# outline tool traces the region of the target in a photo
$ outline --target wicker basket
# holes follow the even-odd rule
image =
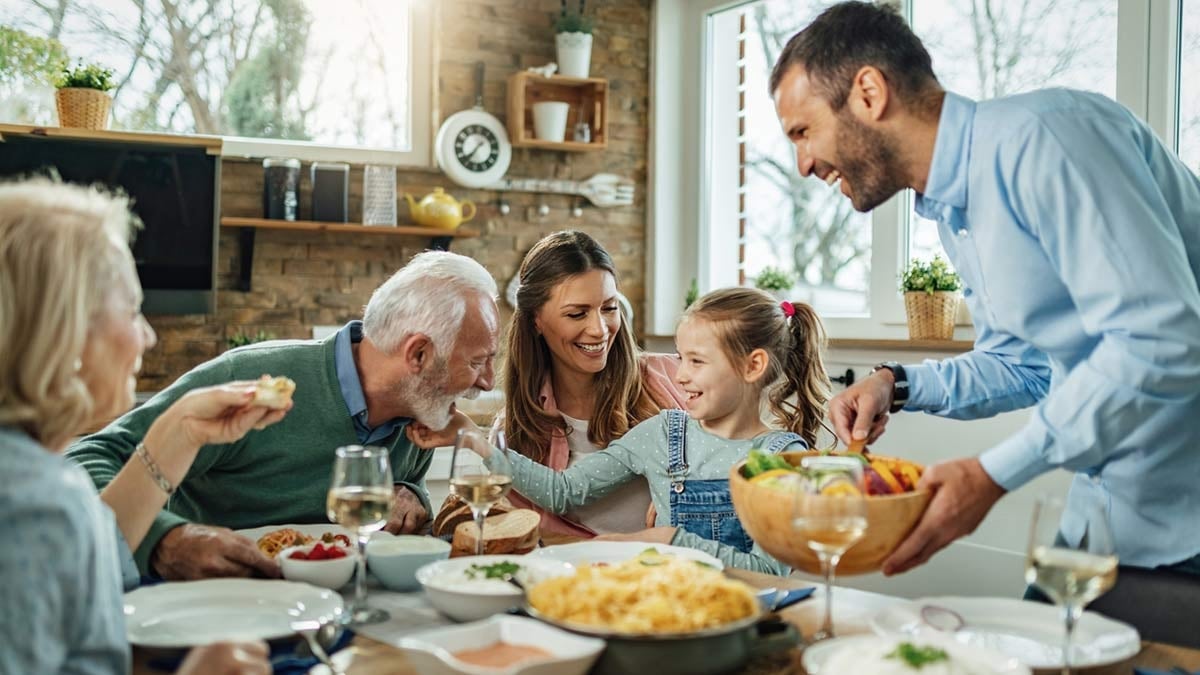
[[[84,88],[61,88],[56,90],[56,101],[60,126],[64,127],[102,130],[107,128],[110,109],[112,100],[108,93],[96,89]]]
[[[921,291],[904,293],[906,313],[910,339],[917,340],[951,340],[953,336],[956,317],[961,295],[956,291],[940,291],[932,293]]]

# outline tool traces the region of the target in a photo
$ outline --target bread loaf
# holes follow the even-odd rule
[[[469,505],[451,493],[444,501],[438,513],[433,520],[431,534],[436,537],[450,537],[461,523],[473,520]],[[500,515],[513,511],[515,507],[505,498],[493,505],[489,511],[489,516]]]
[[[522,554],[530,552],[537,546],[540,536],[539,526],[540,516],[537,512],[526,509],[518,509],[507,513],[486,517],[484,524],[484,554]],[[450,557],[474,555],[478,538],[478,529],[472,520],[458,524],[454,531]]]

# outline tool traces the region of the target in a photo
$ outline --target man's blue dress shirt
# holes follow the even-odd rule
[[[905,408],[966,420],[1036,405],[1033,415],[1021,431],[981,454],[983,468],[1008,491],[1057,466],[1076,472],[1061,530],[1069,543],[1076,544],[1086,535],[1081,505],[1097,502],[1108,509],[1122,563],[1143,566],[1175,563],[1200,553],[1200,180],[1126,108],[1100,95],[1057,88],[977,103],[951,93],[946,94],[925,193],[916,197],[917,212],[938,222],[941,243],[962,277],[977,336],[974,350],[955,358],[908,367],[912,395]]]

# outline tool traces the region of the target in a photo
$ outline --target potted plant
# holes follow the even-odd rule
[[[791,291],[795,281],[793,275],[781,269],[769,266],[763,268],[755,278],[755,286],[760,289],[771,293],[781,300],[786,300],[787,293]]]
[[[590,59],[592,44],[592,20],[584,15],[586,0],[580,0],[576,9],[568,10],[567,0],[561,0],[561,11],[555,23],[558,72],[565,76],[584,78],[589,77]]]
[[[927,263],[914,258],[901,277],[900,289],[904,294],[906,313],[910,339],[948,340],[952,339],[960,298],[961,280],[946,260],[936,255]]]
[[[107,128],[112,99],[108,92],[114,88],[113,71],[94,64],[85,66],[80,63],[75,69],[65,68],[56,80],[56,101],[60,126],[100,130]]]

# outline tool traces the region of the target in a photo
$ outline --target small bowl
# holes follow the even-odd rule
[[[746,533],[768,553],[784,563],[811,574],[821,574],[821,566],[815,554],[795,532],[792,525],[795,496],[792,492],[752,483],[741,474],[744,460],[732,466],[729,476],[731,495],[735,510]],[[868,526],[864,537],[842,556],[836,571],[839,576],[863,574],[880,570],[884,561],[916,525],[927,507],[932,495],[928,491],[921,490],[896,495],[866,497]],[[813,452],[785,452],[778,455],[797,466],[804,456],[820,454]]]
[[[604,640],[577,635],[529,618],[510,616],[494,616],[484,620],[458,626],[443,628],[402,639],[398,646],[405,652],[406,658],[419,675],[584,675],[591,667],[605,646]],[[457,659],[453,654],[465,650],[482,648],[498,642],[536,647],[551,653],[551,657],[535,659],[518,663],[506,668],[488,667],[470,664]]]
[[[411,591],[420,588],[416,578],[417,569],[429,563],[447,559],[451,548],[451,544],[435,537],[411,535],[393,535],[386,533],[375,533],[366,547],[367,563],[371,573],[388,589],[396,591]]]
[[[341,547],[348,554],[343,558],[309,561],[311,560],[293,559],[288,557],[292,552],[299,551],[310,552],[317,544],[290,547],[280,552],[276,558],[280,565],[284,579],[308,583],[317,586],[336,590],[346,585],[354,575],[359,554],[356,549]]]
[[[452,619],[461,622],[478,620],[524,604],[525,593],[510,582],[499,579],[469,579],[466,571],[473,565],[487,566],[500,562],[514,562],[521,568],[514,576],[527,587],[549,578],[574,574],[574,566],[561,561],[518,555],[486,555],[453,558],[424,565],[416,571],[416,577],[434,607]]]

